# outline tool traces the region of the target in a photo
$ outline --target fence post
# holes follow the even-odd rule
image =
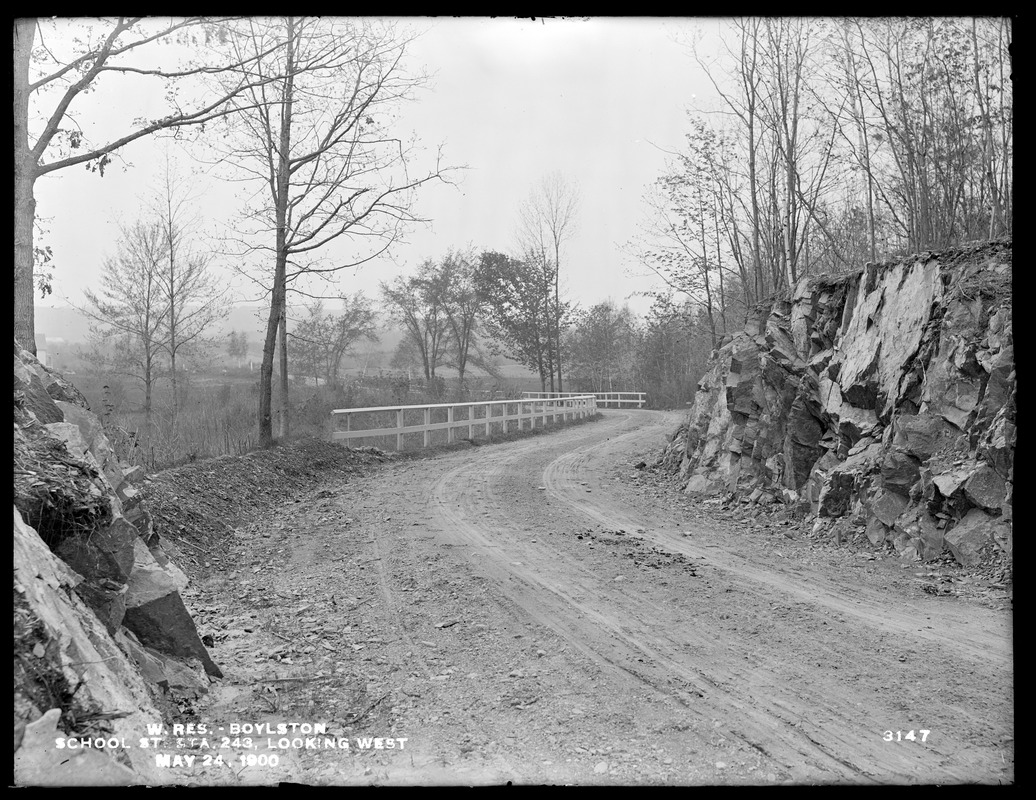
[[[401,408],[396,411],[396,427],[401,431],[397,433],[397,441],[396,448],[398,452],[403,450],[403,437],[402,429],[404,426],[404,420],[403,422],[404,413]]]
[[[492,403],[491,403],[485,407],[485,434],[488,439],[491,434],[491,425],[492,407]]]
[[[425,427],[423,434],[423,447],[429,447],[430,432],[427,427],[431,424],[431,409],[426,407],[423,411],[423,423]]]
[[[474,438],[473,433],[473,423],[472,425],[474,409],[474,404],[468,404],[468,439],[472,442]]]
[[[450,444],[454,442],[454,431],[452,424],[454,421],[454,407],[450,406],[447,410],[447,422],[451,425],[447,429],[447,444]]]

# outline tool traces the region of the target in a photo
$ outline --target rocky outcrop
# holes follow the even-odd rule
[[[86,776],[101,783],[145,782],[154,766],[140,760],[138,747],[78,757],[70,773],[67,753],[53,753],[54,730],[70,735],[100,735],[137,741],[146,722],[159,722],[169,701],[208,691],[208,676],[222,677],[218,666],[211,659],[179,594],[188,580],[163,551],[134,485],[142,477],[140,469],[120,463],[101,425],[77,390],[16,345],[14,363],[15,722],[16,780],[22,784],[74,785]]]
[[[775,299],[754,309],[745,328],[713,353],[710,370],[700,383],[687,423],[675,434],[661,461],[681,474],[688,492],[733,493],[756,502],[784,502],[816,516],[816,529],[836,528],[836,534],[864,533],[875,546],[889,541],[903,557],[931,559],[948,550],[962,563],[973,564],[992,546],[1010,553],[1015,432],[1015,379],[1012,326],[1012,242],[996,241],[869,266],[859,274],[801,279],[787,298]]]

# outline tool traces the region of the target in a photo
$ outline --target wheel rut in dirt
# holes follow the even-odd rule
[[[875,654],[923,640],[958,656],[1006,667],[1009,655],[1005,619],[990,612],[982,622],[997,623],[968,641],[953,629],[959,620],[938,618],[930,630],[917,630],[917,607],[906,612],[861,586],[845,586],[836,594],[830,579],[776,571],[726,546],[692,546],[679,532],[664,530],[680,523],[618,500],[601,481],[587,490],[590,464],[607,464],[652,433],[640,426],[623,431],[637,415],[628,414],[603,423],[613,435],[599,441],[601,430],[585,437],[588,443],[552,458],[539,457],[530,443],[513,449],[505,456],[485,452],[443,474],[432,489],[433,510],[442,522],[443,535],[467,546],[481,573],[493,578],[506,596],[604,666],[617,669],[710,718],[724,720],[716,727],[780,763],[801,765],[791,773],[794,779],[866,782],[870,780],[910,781],[936,764],[948,780],[970,781],[989,755],[972,757],[964,744],[948,736],[923,751],[891,750],[880,734],[861,737],[862,729],[878,732],[902,712],[875,697],[866,683],[857,689],[837,681],[820,681],[810,667],[855,660],[862,676],[861,654],[869,643]],[[719,648],[710,618],[667,603],[634,582],[627,589],[606,578],[577,555],[542,544],[514,526],[515,498],[507,492],[523,481],[543,482],[537,488],[563,508],[555,514],[575,528],[590,521],[627,537],[631,531],[660,550],[686,557],[699,570],[726,584],[723,593],[740,593],[743,603],[764,608],[775,603],[793,604],[796,618],[783,620],[779,627],[799,649],[774,659],[762,643],[726,637]],[[868,658],[877,674],[891,657]],[[837,633],[826,618],[836,614],[843,623]],[[701,595],[693,585],[687,587],[688,600]],[[827,626],[835,635],[816,636]]]
[[[598,421],[516,441],[386,464],[360,481],[330,482],[319,493],[260,523],[236,551],[268,594],[248,617],[256,629],[223,655],[226,673],[240,684],[265,675],[263,648],[273,652],[277,713],[333,707],[343,734],[407,735],[407,753],[337,756],[302,754],[275,778],[335,783],[914,783],[995,782],[1013,780],[1013,723],[1009,612],[921,595],[894,563],[860,570],[843,548],[740,529],[632,468],[661,450],[678,414],[612,411]],[[886,741],[886,732],[931,730],[925,742]],[[240,695],[221,704],[224,711],[242,707]]]

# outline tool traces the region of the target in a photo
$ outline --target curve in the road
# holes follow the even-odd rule
[[[507,489],[517,476],[528,482],[542,481],[548,495],[581,524],[591,520],[614,528],[643,528],[644,510],[629,508],[599,492],[590,503],[583,488],[591,464],[671,428],[671,418],[645,412],[611,413],[599,423],[555,433],[550,447],[535,439],[477,452],[440,476],[431,490],[431,506],[445,537],[465,546],[478,568],[495,582],[504,596],[535,620],[558,632],[583,656],[601,668],[619,672],[675,700],[706,720],[721,720],[721,728],[787,770],[793,779],[829,782],[914,781],[920,773],[931,773],[934,757],[945,780],[967,781],[986,765],[950,737],[924,750],[886,747],[877,730],[871,740],[860,734],[860,717],[875,716],[863,705],[874,700],[848,688],[832,697],[830,684],[810,680],[808,671],[795,681],[793,669],[774,676],[764,654],[755,652],[749,641],[721,641],[716,632],[682,617],[678,609],[658,609],[649,593],[608,583],[574,556],[515,533],[516,501]],[[698,546],[657,528],[644,535],[658,547],[690,557],[764,606],[776,593],[805,605],[804,612],[835,611],[885,635],[916,636],[916,618],[887,599],[872,596],[847,598],[814,579],[777,572],[730,549]],[[970,659],[1003,661],[1003,643],[991,632],[986,639],[963,644],[941,624],[925,637],[942,648],[951,646]],[[840,643],[817,641],[816,648],[821,657],[840,658]],[[544,460],[543,452],[568,449]]]

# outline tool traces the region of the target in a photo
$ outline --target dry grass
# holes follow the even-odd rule
[[[258,388],[253,375],[246,374],[196,378],[181,387],[181,396],[174,415],[170,393],[156,390],[149,433],[136,395],[106,376],[77,376],[94,412],[98,413],[120,460],[154,471],[226,455],[242,455],[258,448]],[[357,377],[340,387],[293,385],[291,391],[290,433],[287,442],[309,437],[330,440],[332,409],[443,402],[460,399],[477,400],[518,397],[529,386],[517,380],[504,384],[486,379],[469,379],[462,393],[455,380],[430,392],[419,382],[391,375]]]

